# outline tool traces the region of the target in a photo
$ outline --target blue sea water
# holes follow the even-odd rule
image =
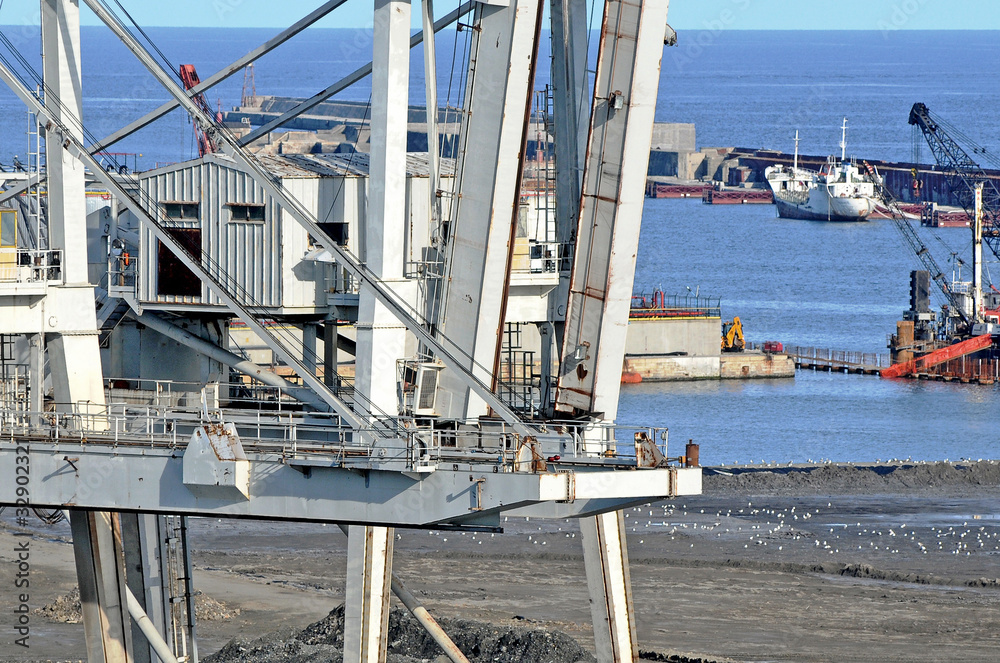
[[[636,290],[661,288],[669,292],[695,291],[721,297],[723,317],[741,316],[748,341],[777,340],[792,344],[868,352],[885,352],[886,338],[908,304],[908,273],[919,266],[890,221],[831,223],[779,219],[771,205],[712,206],[689,200],[647,199],[637,259]],[[900,380],[799,370],[793,380],[711,381],[623,385],[618,420],[632,424],[670,427],[673,449],[689,438],[701,443],[704,463],[819,460],[868,461],[893,458],[929,460],[1000,457],[1000,387]],[[960,248],[968,241],[966,229],[919,229],[929,247],[942,247],[936,238]]]
[[[920,100],[988,149],[1000,147],[1000,125],[995,120],[1000,101],[1000,32],[710,32],[681,32],[679,47],[664,49],[656,120],[696,123],[699,146],[741,146],[791,150],[794,131],[799,129],[804,154],[837,153],[842,117],[849,119],[848,152],[866,158],[908,160],[913,153],[912,129],[905,123],[911,104]],[[741,315],[750,341],[770,340],[867,352],[880,352],[907,302],[909,270],[919,267],[888,222],[832,224],[776,219],[772,206],[707,206],[695,201],[646,201],[635,286],[683,294],[687,288],[722,298],[724,316]],[[890,458],[926,459],[1000,457],[1000,387],[888,381],[872,377],[800,372],[794,380],[649,384],[623,387],[620,420],[625,423],[670,427],[674,444],[691,437],[701,443],[705,463],[757,460],[798,461],[823,458],[860,461]],[[93,137],[105,136],[170,98],[104,28],[83,28],[84,122]],[[369,61],[372,40],[366,30],[309,30],[256,64],[256,86],[259,93],[307,97]],[[172,66],[193,62],[204,79],[276,33],[276,29],[152,28],[147,31]],[[197,153],[191,129],[184,114],[176,111],[114,147],[115,151],[137,153],[140,168],[188,159]],[[441,103],[459,104],[463,85],[460,62],[470,32],[445,30],[437,44]],[[0,163],[25,154],[27,118],[20,102],[5,89],[0,90]],[[946,270],[951,252],[968,255],[971,237],[965,229],[920,230]],[[3,31],[35,66],[39,62],[37,28],[5,27]],[[239,103],[243,80],[239,73],[206,95],[225,109]],[[411,66],[411,103],[423,102],[420,49],[415,49]],[[342,98],[367,101],[371,90],[366,80],[342,93]],[[545,70],[538,72],[537,87],[549,81]],[[990,272],[1000,281],[1000,268],[993,260]],[[542,63],[548,60],[547,44],[539,50]]]

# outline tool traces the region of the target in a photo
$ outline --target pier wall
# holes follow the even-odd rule
[[[785,354],[758,353],[733,353],[722,355],[720,363],[720,378],[725,379],[767,378],[794,377],[795,364],[792,358]]]
[[[788,355],[750,352],[708,356],[627,355],[622,369],[627,382],[649,382],[712,379],[740,379],[793,378],[795,373],[795,363]]]
[[[643,382],[712,379],[720,379],[720,356],[677,356],[655,355],[626,355],[622,374],[630,374],[638,376]]]
[[[866,160],[879,170],[891,192],[901,201],[907,203],[933,202],[943,205],[960,206],[959,200],[948,184],[946,174],[935,164],[917,164],[905,162],[893,162],[871,159]],[[741,167],[746,167],[751,170],[754,181],[764,182],[764,169],[775,164],[792,165],[795,155],[777,151],[742,148],[733,148],[727,157]],[[805,155],[799,154],[798,161],[800,166],[813,170],[819,170],[827,161],[827,156]],[[985,170],[987,176],[1000,186],[1000,170]],[[919,196],[915,195],[913,169],[917,169],[917,178],[921,184]]]
[[[675,320],[639,320],[633,319],[629,321],[625,351],[627,355],[668,355],[672,353],[684,353],[688,355],[715,355],[720,351],[721,319],[716,317]]]

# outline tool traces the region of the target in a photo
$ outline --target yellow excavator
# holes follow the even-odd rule
[[[737,315],[731,322],[723,322],[722,331],[721,348],[722,352],[743,352],[745,348],[745,341],[742,324],[740,319]]]

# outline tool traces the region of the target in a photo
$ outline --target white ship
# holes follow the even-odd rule
[[[779,164],[765,169],[765,176],[773,192],[778,215],[785,218],[832,221],[864,221],[875,210],[874,185],[855,163],[846,159],[846,135],[847,122],[846,117],[842,128],[842,155],[839,162],[832,156],[819,172],[798,167],[798,131],[795,140],[796,144],[793,167]]]

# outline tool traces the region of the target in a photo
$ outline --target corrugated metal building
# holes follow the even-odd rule
[[[269,315],[323,316],[327,310],[329,265],[310,259],[314,246],[306,230],[280,208],[240,166],[224,155],[211,154],[193,161],[173,164],[140,175],[141,195],[148,205],[158,208],[167,220],[166,225],[194,254],[202,254],[204,266],[243,295],[248,303],[270,309]],[[331,236],[364,261],[363,230],[366,217],[368,154],[261,156],[267,168],[315,216]],[[140,234],[138,299],[145,308],[195,311],[222,310],[221,302],[146,229]],[[428,171],[426,159],[413,153],[407,155],[407,207],[409,213],[405,229],[407,262],[419,262],[431,239],[428,221]],[[450,191],[453,176],[453,161],[443,160],[440,190]]]

